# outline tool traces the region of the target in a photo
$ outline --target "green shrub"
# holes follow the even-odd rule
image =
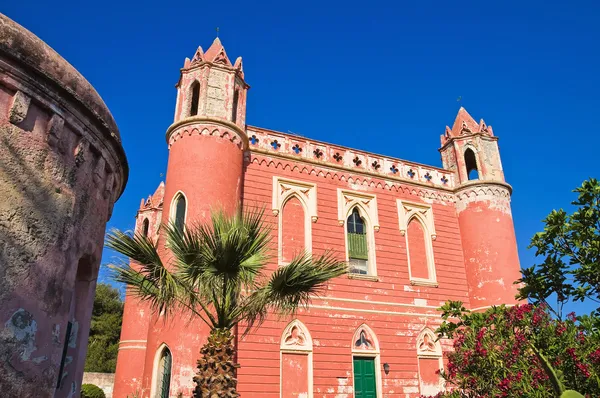
[[[106,398],[106,397],[102,389],[97,386],[93,384],[84,384],[82,385],[81,394],[81,398]]]

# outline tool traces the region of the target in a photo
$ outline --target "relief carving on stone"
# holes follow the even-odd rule
[[[312,351],[312,339],[305,325],[300,321],[296,319],[291,322],[284,330],[281,340],[280,348],[281,350],[302,351]]]
[[[442,357],[442,350],[439,341],[436,341],[436,338],[433,332],[429,328],[425,328],[421,333],[417,339],[417,355],[420,357]]]
[[[363,324],[358,328],[354,334],[352,342],[352,350],[362,352],[366,351],[379,352],[379,347],[378,342],[373,332],[367,325]]]

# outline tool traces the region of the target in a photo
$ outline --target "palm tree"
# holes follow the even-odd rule
[[[345,263],[337,260],[328,252],[316,258],[305,252],[297,256],[289,263],[266,275],[266,266],[270,260],[268,245],[271,239],[270,230],[263,224],[263,210],[251,210],[228,215],[222,211],[212,212],[210,221],[182,228],[170,223],[162,226],[166,239],[166,246],[172,254],[167,264],[159,257],[157,244],[142,234],[129,234],[114,229],[108,234],[106,246],[128,257],[137,264],[135,269],[126,263],[114,267],[116,280],[127,285],[133,294],[150,303],[154,311],[168,314],[174,311],[187,311],[191,316],[198,317],[211,328],[206,344],[201,349],[194,397],[238,397],[236,373],[235,352],[232,329],[241,322],[245,327],[245,333],[260,325],[271,312],[285,317],[295,313],[298,308],[308,304],[312,295],[317,294],[327,281],[345,273],[347,268]]]

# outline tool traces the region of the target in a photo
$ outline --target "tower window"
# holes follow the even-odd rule
[[[175,225],[175,227],[182,232],[185,224],[186,208],[187,206],[185,197],[180,193],[175,200],[174,213],[173,221]]]
[[[237,122],[238,105],[239,97],[239,90],[236,89],[234,92],[233,101],[232,118],[232,122],[235,123]]]
[[[479,179],[479,171],[477,167],[477,163],[475,153],[471,148],[467,148],[464,154],[464,157],[468,180],[474,180]]]
[[[149,219],[147,218],[145,219],[144,219],[142,227],[142,235],[144,236],[148,236],[149,228]]]
[[[172,356],[168,348],[165,346],[161,353],[158,363],[157,375],[156,384],[156,391],[155,398],[167,398],[169,397],[171,373]]]
[[[190,111],[190,116],[194,116],[198,114],[199,99],[200,91],[200,85],[198,81],[195,81],[192,85],[192,97]]]
[[[347,220],[347,237],[348,253],[350,272],[358,274],[368,274],[368,247],[366,229],[364,220],[360,215],[357,208],[354,208]]]

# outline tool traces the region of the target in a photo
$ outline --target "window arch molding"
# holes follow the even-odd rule
[[[428,327],[424,327],[417,338],[416,350],[417,348],[417,355],[420,357],[437,357],[442,358],[442,348],[440,343],[437,339],[435,333]]]
[[[416,345],[417,357],[418,359],[420,387],[421,393],[429,395],[445,390],[443,378],[439,376],[439,384],[433,387],[438,391],[425,391],[421,375],[421,360],[423,359],[428,360],[437,359],[438,363],[438,369],[443,371],[443,354],[441,345],[434,332],[428,327],[424,327],[417,338]]]
[[[175,223],[178,211],[177,206],[177,202],[180,197],[184,199],[185,207],[183,217],[183,226],[185,227],[187,221],[187,217],[189,208],[189,201],[187,197],[183,191],[179,190],[174,194],[170,204],[169,215],[169,221]]]
[[[397,200],[400,234],[405,237],[405,241],[410,282],[412,285],[433,286],[438,286],[436,274],[433,245],[432,241],[437,238],[434,222],[433,213],[431,206],[426,204],[411,202],[399,199]],[[424,232],[424,239],[428,274],[428,278],[422,278],[412,277],[409,241],[408,230],[409,225],[412,220],[419,222]]]
[[[298,319],[294,319],[285,327],[281,337],[280,350],[285,351],[298,352],[296,351],[312,352],[313,346],[312,338],[306,326]]]
[[[351,345],[352,358],[359,357],[373,358],[374,362],[377,398],[382,398],[382,383],[381,374],[380,351],[379,341],[376,335],[373,331],[367,324],[363,323],[355,331],[352,338]],[[354,361],[353,359],[352,374],[352,378],[354,381],[354,375],[355,371],[354,366]]]
[[[274,215],[278,217],[278,264],[283,265],[283,221],[282,212],[287,202],[293,198],[297,198],[301,204],[304,212],[304,247],[307,253],[312,253],[312,223],[316,223],[318,219],[317,208],[317,192],[315,184],[273,176],[273,186],[272,209]]]
[[[352,353],[369,353],[374,356],[380,354],[380,349],[379,342],[376,335],[373,331],[367,324],[363,323],[355,331],[353,335],[352,344]]]
[[[168,353],[171,362],[169,372],[170,379],[172,375],[172,367],[173,359],[172,352],[166,343],[162,343],[156,351],[153,363],[152,377],[152,381],[150,397],[153,398],[163,398],[163,394],[161,396],[162,386],[158,385],[161,380],[159,372],[160,372],[161,360],[165,351]],[[171,384],[169,378],[169,390]],[[167,391],[166,397],[169,396]]]
[[[349,277],[354,278],[358,278],[377,279],[375,240],[375,232],[379,231],[379,225],[376,196],[360,192],[338,189],[338,222],[340,226],[345,226],[346,221],[355,209],[364,222],[367,241],[368,256],[367,265],[368,270],[367,275],[348,273]],[[348,232],[346,226],[344,232],[345,251],[346,261],[350,261],[349,253]]]
[[[311,335],[306,326],[299,319],[294,319],[285,327],[281,336],[280,345],[280,398],[283,390],[283,360],[284,354],[306,355],[308,362],[307,368],[308,386],[308,398],[313,398],[313,344]]]
[[[353,209],[357,206],[361,215],[367,221],[369,226],[375,231],[379,231],[380,228],[379,223],[377,207],[377,200],[375,195],[342,189],[338,188],[338,224],[343,225]]]

